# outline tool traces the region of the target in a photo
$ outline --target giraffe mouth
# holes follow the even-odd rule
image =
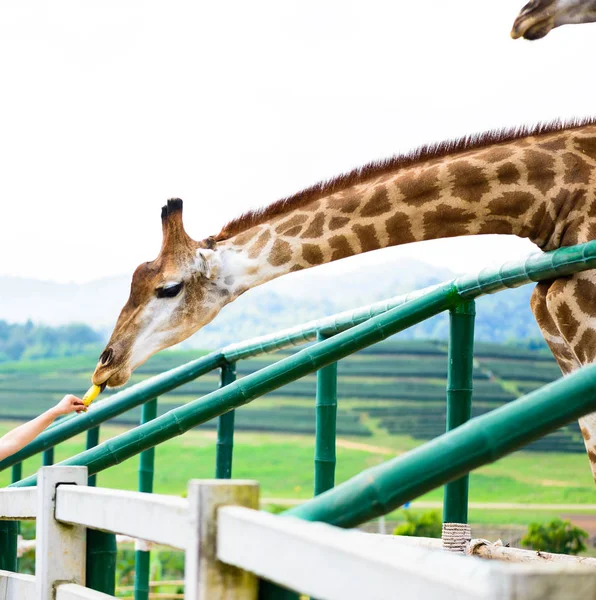
[[[542,13],[536,14],[529,13],[518,16],[514,23],[510,34],[513,39],[523,38],[529,40],[536,40],[544,37],[555,27],[554,17],[550,15]]]

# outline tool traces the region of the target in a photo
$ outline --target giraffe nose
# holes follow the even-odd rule
[[[114,353],[113,349],[111,347],[107,347],[102,353],[99,358],[99,362],[102,367],[106,367],[107,366],[113,361]]]

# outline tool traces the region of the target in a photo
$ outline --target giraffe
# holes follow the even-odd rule
[[[554,28],[567,24],[576,24],[596,22],[596,0],[531,0],[521,10],[514,23],[510,36],[514,39],[522,37],[529,40],[535,40],[544,37]]]
[[[159,350],[184,340],[212,320],[221,308],[251,288],[286,274],[385,247],[432,239],[467,235],[500,234],[528,238],[545,251],[588,241],[596,238],[596,117],[570,123],[556,123],[506,131],[498,131],[426,147],[406,155],[371,164],[312,187],[260,210],[249,212],[226,224],[219,233],[196,242],[186,233],[182,219],[182,200],[173,199],[162,210],[163,245],[157,259],[140,265],[133,274],[130,294],[92,377],[94,385],[115,387],[126,383],[132,371]],[[532,296],[532,311],[564,374],[596,359],[596,270],[537,284]],[[596,414],[579,420],[593,472],[596,479]]]

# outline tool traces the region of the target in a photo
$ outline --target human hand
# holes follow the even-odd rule
[[[75,412],[79,413],[86,412],[87,408],[83,403],[82,400],[75,396],[68,393],[54,408],[54,412],[56,416],[66,415]]]

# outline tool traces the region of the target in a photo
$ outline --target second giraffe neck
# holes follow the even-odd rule
[[[582,148],[596,149],[596,125],[585,126],[527,137],[429,159],[377,175],[303,204],[285,213],[277,214],[218,244],[221,258],[221,277],[233,297],[251,288],[284,274],[381,248],[425,240],[477,234],[507,234],[528,238],[545,250],[593,239],[596,235],[596,204],[594,197],[596,178],[596,151],[586,153]],[[582,144],[582,140],[592,140],[593,146]]]

